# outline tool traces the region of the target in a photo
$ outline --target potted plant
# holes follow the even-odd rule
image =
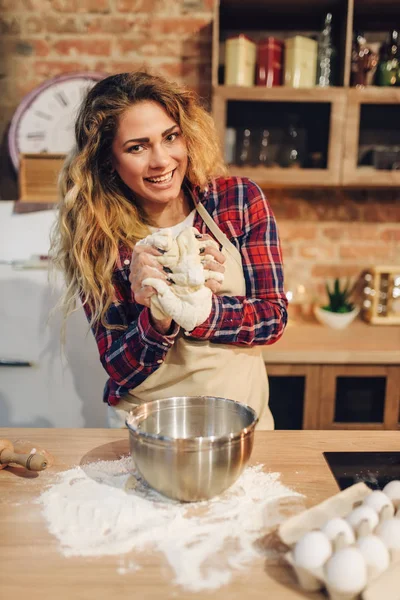
[[[343,329],[349,325],[359,313],[359,307],[354,305],[350,300],[352,290],[350,288],[349,281],[342,287],[339,277],[336,278],[331,289],[326,282],[326,290],[329,301],[325,306],[314,306],[314,313],[318,321],[335,329]]]

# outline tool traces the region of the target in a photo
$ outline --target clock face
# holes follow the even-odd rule
[[[85,72],[59,76],[46,82],[34,90],[24,98],[13,117],[8,136],[10,156],[15,167],[18,171],[19,153],[39,153],[43,152],[67,154],[72,148],[74,143],[74,125],[78,110],[89,89],[98,81],[107,76],[102,73]]]

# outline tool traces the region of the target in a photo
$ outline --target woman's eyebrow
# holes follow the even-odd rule
[[[124,142],[123,146],[124,146],[129,143],[133,142],[140,143],[146,143],[150,141],[149,138],[136,138],[134,139],[130,139]],[[163,137],[171,133],[178,125],[176,125],[176,124],[164,131],[161,135]]]

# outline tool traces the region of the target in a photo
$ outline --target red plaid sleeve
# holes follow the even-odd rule
[[[276,223],[270,206],[260,188],[252,180],[232,178],[224,190],[219,192],[218,202],[214,200],[215,212],[213,216],[220,227],[239,248],[242,258],[243,269],[246,283],[246,297],[235,297],[214,295],[212,312],[207,320],[190,333],[191,337],[211,340],[216,343],[228,343],[242,345],[265,345],[274,343],[281,337],[287,322],[287,301],[283,288],[283,275],[282,258]],[[229,224],[223,218],[229,215]]]
[[[118,404],[118,400],[140,384],[151,374],[159,368],[179,331],[177,324],[171,335],[162,335],[153,328],[150,319],[149,309],[130,301],[121,302],[117,300],[107,311],[106,320],[109,324],[126,326],[124,330],[109,329],[100,324],[92,328],[98,347],[101,363],[109,376],[104,393],[104,400],[113,405]],[[123,271],[116,271],[118,281],[114,283],[117,299],[130,296],[130,287],[127,273]],[[82,303],[89,322],[91,317],[91,312],[87,303]]]

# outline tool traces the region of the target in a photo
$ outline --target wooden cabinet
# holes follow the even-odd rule
[[[399,154],[399,163],[396,169],[376,169],[372,166],[362,166],[362,158],[375,147],[384,146],[391,143],[393,145],[400,141],[400,89],[371,87],[362,90],[350,89],[346,91],[347,100],[345,136],[342,181],[345,186],[380,187],[400,186],[400,151]]]
[[[225,146],[227,129],[269,129],[275,137],[278,129],[282,130],[287,113],[297,115],[308,144],[301,168],[282,168],[273,156],[270,166],[254,166],[255,160],[240,166],[237,160],[231,161],[231,174],[253,178],[261,187],[322,187],[331,186],[394,187],[400,184],[400,171],[396,167],[382,170],[375,168],[376,163],[364,165],[362,159],[367,148],[387,144],[390,128],[390,144],[400,146],[400,89],[370,86],[363,89],[350,88],[351,54],[353,32],[357,30],[368,31],[368,40],[383,39],[393,25],[400,22],[400,2],[393,0],[379,0],[379,18],[373,15],[373,8],[377,8],[377,0],[249,0],[218,0],[215,6],[212,61],[212,109],[222,145]],[[336,87],[296,89],[283,86],[268,88],[259,86],[245,87],[223,85],[224,43],[228,36],[244,32],[256,40],[269,35],[285,38],[292,35],[314,35],[321,29],[324,16],[329,10],[333,13],[334,33],[333,41],[337,51]]]
[[[229,86],[221,86],[213,96],[213,114],[221,140],[225,139],[225,127],[233,127],[239,131],[248,126],[250,120],[257,128],[257,122],[271,130],[274,126],[272,122],[284,117],[287,112],[293,112],[297,115],[301,113],[303,122],[314,123],[318,114],[320,126],[314,148],[316,153],[321,154],[325,163],[324,168],[306,168],[286,169],[278,167],[267,167],[254,166],[232,167],[232,174],[249,177],[262,186],[266,184],[270,187],[302,187],[314,186],[319,187],[339,185],[344,137],[344,119],[346,103],[346,92],[342,89],[334,88],[317,90],[313,89],[292,90],[282,86],[267,90],[259,87],[248,88]],[[278,131],[282,132],[283,128],[278,124]]]
[[[400,430],[400,367],[379,365],[295,365],[273,364],[267,366],[270,383],[270,406],[276,420],[276,428],[281,429],[294,429],[297,422],[302,429]]]

